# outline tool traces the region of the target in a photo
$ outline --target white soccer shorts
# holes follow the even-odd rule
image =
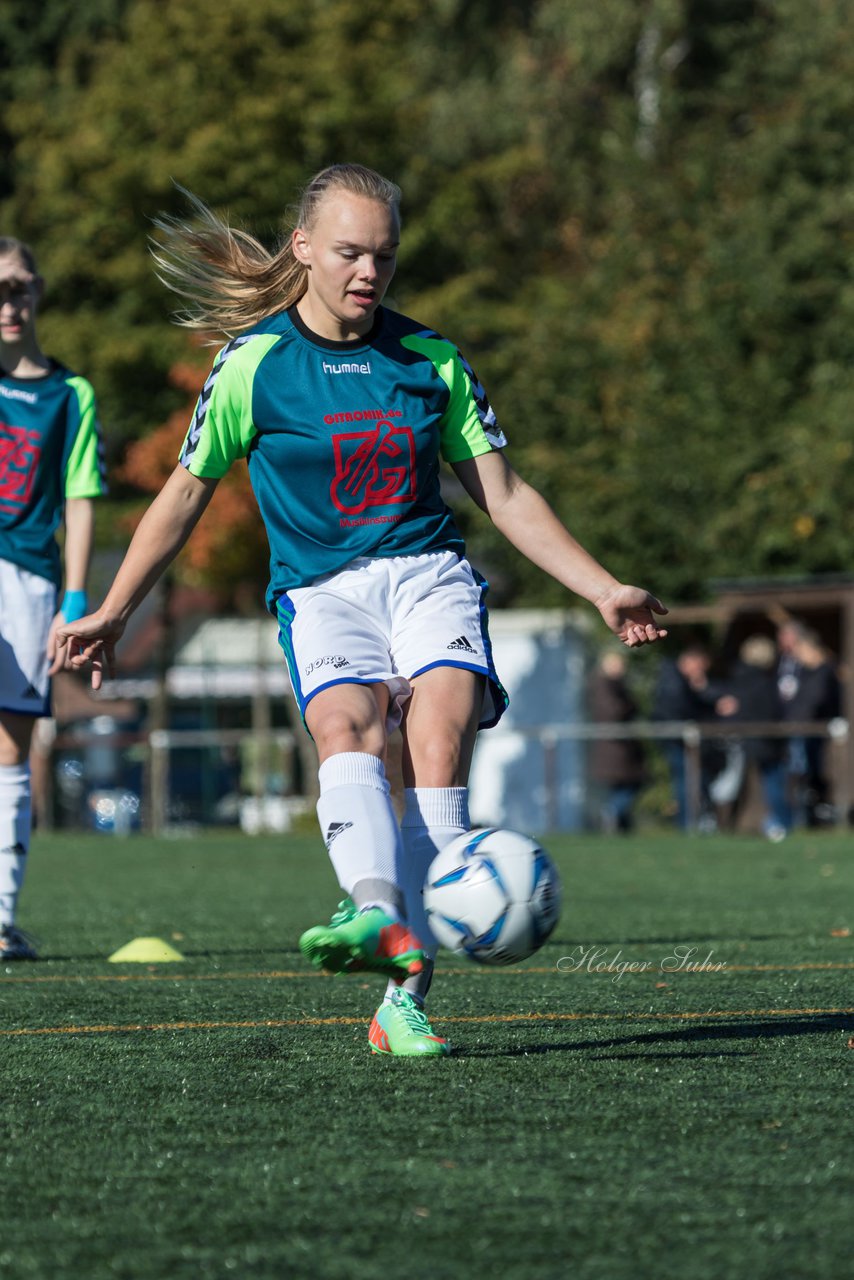
[[[53,583],[8,561],[0,559],[0,710],[35,716],[50,715],[47,647],[50,627],[57,610],[57,592]]]
[[[285,593],[277,602],[280,643],[286,656],[292,686],[303,718],[309,701],[320,691],[339,683],[386,684],[390,690],[389,729],[400,723],[403,705],[411,693],[411,680],[435,666],[451,666],[479,672],[487,677],[480,726],[488,727],[496,723],[507,706],[507,698],[494,670],[484,599],[488,585],[475,574],[467,560],[450,551],[410,556],[356,559],[340,572],[322,577],[309,586]]]

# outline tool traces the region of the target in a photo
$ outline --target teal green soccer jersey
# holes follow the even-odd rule
[[[102,445],[92,385],[55,363],[47,375],[37,379],[21,379],[6,375],[0,377],[0,557],[59,585],[61,577],[59,552],[55,537],[66,499],[98,496],[106,492]]]
[[[484,392],[469,365],[450,342],[405,317],[380,307],[371,335],[351,343],[332,343],[308,331],[294,307],[265,321],[224,346],[201,393],[180,461],[197,477],[220,478],[237,458],[247,457],[252,486],[268,533],[271,551],[269,607],[285,592],[337,571],[357,557],[386,557],[444,550],[464,551],[461,536],[439,490],[440,457],[451,463],[478,456],[506,444]]]

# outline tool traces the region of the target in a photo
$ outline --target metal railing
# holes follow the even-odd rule
[[[513,727],[512,733],[537,740],[543,747],[547,815],[550,829],[555,829],[558,810],[558,772],[557,749],[561,741],[614,741],[637,740],[681,742],[684,754],[686,791],[686,821],[689,826],[696,825],[702,809],[702,769],[701,750],[704,743],[747,740],[763,738],[790,739],[818,738],[827,740],[831,749],[830,772],[834,785],[834,808],[840,822],[846,821],[851,808],[852,786],[849,727],[847,720],[839,717],[829,721],[789,722],[679,721],[660,721],[638,720],[614,723],[584,723]]]
[[[259,782],[254,789],[255,800],[262,801],[267,792],[262,780],[269,772],[269,765],[274,747],[294,754],[296,747],[296,737],[290,730],[275,730],[221,729],[217,730],[154,730],[147,736],[150,755],[149,774],[149,821],[152,832],[156,834],[168,827],[171,806],[170,783],[170,757],[175,750],[233,747],[241,747],[250,741],[260,756],[254,767]]]
[[[637,720],[610,724],[586,722],[513,727],[508,732],[537,741],[542,747],[548,829],[557,829],[560,776],[558,753],[559,743],[638,739],[646,741],[679,741],[684,753],[686,789],[686,819],[693,826],[700,816],[703,790],[701,752],[704,743],[763,738],[820,738],[829,742],[828,771],[832,781],[834,809],[840,822],[847,821],[852,805],[851,743],[848,722],[840,718],[825,722],[772,722],[752,723]],[[259,802],[270,794],[265,781],[270,772],[266,764],[278,750],[287,761],[291,778],[299,773],[298,759],[305,750],[305,742],[289,729],[246,729],[165,730],[58,735],[45,741],[39,750],[42,758],[40,771],[49,792],[53,786],[52,763],[58,751],[84,753],[91,747],[135,752],[141,763],[142,825],[157,834],[171,825],[175,797],[170,778],[175,752],[253,748],[255,782],[250,793]],[[51,827],[52,805],[42,800],[41,824]],[[307,774],[305,792],[313,791],[314,778]]]
[[[172,776],[176,753],[195,752],[192,768],[201,790],[216,791],[218,779],[204,776],[211,766],[204,753],[239,753],[250,747],[252,786],[242,794],[242,800],[253,799],[259,806],[274,793],[269,786],[277,753],[280,762],[287,762],[284,771],[291,780],[300,774],[298,759],[302,743],[289,729],[207,729],[132,731],[124,730],[98,731],[94,724],[85,731],[40,734],[34,743],[33,768],[37,818],[42,829],[49,829],[64,820],[67,825],[89,824],[91,817],[87,809],[100,804],[113,811],[115,824],[108,827],[118,833],[140,826],[158,835],[175,823],[175,813],[181,809],[181,796]],[[70,803],[63,805],[63,790],[71,790]],[[235,759],[232,772],[239,775],[242,766]],[[98,756],[98,764],[92,767],[91,756]]]

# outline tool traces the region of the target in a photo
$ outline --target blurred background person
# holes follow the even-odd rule
[[[779,692],[777,672],[777,648],[770,636],[758,634],[749,637],[741,644],[729,683],[729,696],[722,713],[738,723],[779,723],[783,714],[783,704]],[[763,832],[772,841],[782,840],[791,828],[791,812],[787,794],[787,746],[785,738],[746,736],[740,744],[746,767],[755,769],[760,781],[765,810],[762,821]]]
[[[792,698],[784,704],[784,717],[791,722],[830,721],[841,714],[841,688],[835,662],[817,632],[802,627],[794,647],[794,655],[799,665],[797,688]],[[815,827],[832,821],[834,817],[826,764],[826,738],[813,736],[791,739],[789,766],[795,790],[795,805],[797,820],[809,827]]]
[[[659,722],[679,721],[707,722],[717,718],[719,700],[727,694],[721,681],[711,678],[712,656],[708,648],[700,643],[691,643],[682,650],[675,659],[664,658],[660,667],[653,700],[652,719]],[[698,814],[689,813],[685,751],[682,738],[667,738],[660,742],[670,775],[675,810],[674,819],[679,828],[688,829],[695,824],[702,830],[713,830],[716,825],[714,808],[709,791],[710,782],[723,766],[723,754],[718,743],[706,739],[701,742],[699,752],[700,791]]]
[[[804,625],[793,618],[782,622],[777,630],[777,681],[779,697],[782,704],[789,704],[797,693],[800,677],[801,665],[796,652],[797,646],[805,631]]]
[[[791,705],[798,691],[800,681],[801,665],[795,651],[805,629],[804,624],[794,618],[786,618],[777,628],[777,684],[783,719],[793,722],[797,717],[792,714]],[[797,799],[805,769],[805,758],[803,738],[788,738],[786,742],[786,758],[787,792],[794,820],[800,822],[802,815],[794,813],[798,808]]]
[[[599,818],[602,831],[627,833],[634,829],[634,806],[639,792],[646,778],[644,746],[639,740],[631,737],[599,739],[592,741],[590,753],[590,778],[602,794]],[[626,684],[627,665],[622,653],[607,650],[600,657],[589,678],[588,685],[588,707],[591,721],[601,724],[628,723],[637,717],[637,705]]]

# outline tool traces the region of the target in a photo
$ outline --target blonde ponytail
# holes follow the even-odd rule
[[[187,221],[164,214],[154,221],[164,240],[152,243],[151,250],[159,280],[184,300],[185,306],[173,317],[181,326],[231,337],[268,316],[291,306],[307,291],[307,268],[294,257],[290,237],[294,227],[311,229],[324,196],[333,189],[343,189],[399,210],[400,188],[372,170],[359,165],[341,164],[322,169],[307,185],[284,238],[275,252],[270,252],[255,237],[242,230],[231,227],[188,190],[178,187],[190,205],[193,217]]]

